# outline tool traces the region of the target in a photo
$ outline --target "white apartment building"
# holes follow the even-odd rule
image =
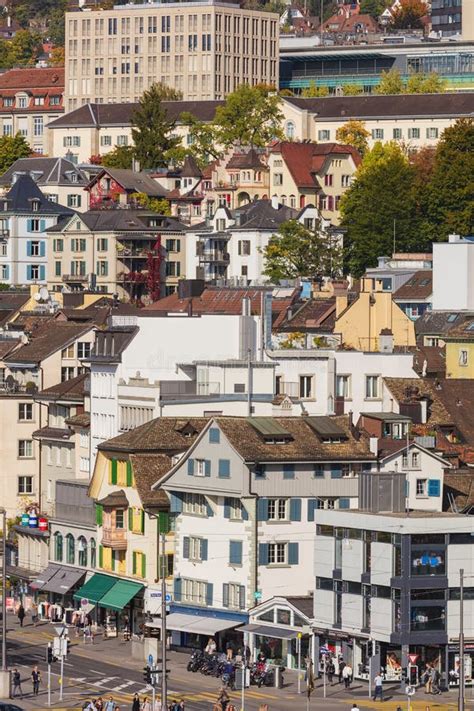
[[[278,86],[279,74],[278,15],[254,10],[245,10],[238,5],[211,0],[201,0],[191,3],[153,3],[118,5],[110,10],[71,12],[66,14],[66,49],[65,100],[67,112],[92,100],[98,103],[134,102],[155,82],[160,82],[182,92],[184,98],[192,100],[221,99],[242,84],[264,84]]]

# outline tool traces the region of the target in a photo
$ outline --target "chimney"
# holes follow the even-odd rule
[[[456,243],[463,240],[462,239],[459,234],[450,234],[449,233],[448,238],[449,243]]]
[[[426,424],[428,419],[428,399],[426,398],[420,398],[419,405],[420,403],[420,419],[422,424]]]
[[[251,305],[250,298],[245,296],[242,300],[242,316],[250,316],[251,314]]]
[[[343,311],[347,308],[348,303],[348,299],[347,295],[337,295],[336,298],[336,320],[340,316]]]
[[[274,210],[278,210],[279,208],[279,200],[278,196],[274,195],[273,195],[271,199],[271,203],[272,207]]]
[[[382,353],[393,353],[394,343],[394,339],[393,334],[391,330],[387,328],[382,329],[379,335],[379,351]]]
[[[378,455],[378,438],[376,437],[370,437],[369,440],[369,446],[370,452],[376,456]]]
[[[361,281],[361,291],[370,293],[372,292],[374,287],[373,284],[373,280],[372,278],[364,277]]]

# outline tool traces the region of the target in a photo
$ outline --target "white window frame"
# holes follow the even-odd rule
[[[299,374],[299,394],[300,399],[314,399],[314,375],[306,374]],[[301,394],[303,391],[303,395]]]
[[[34,491],[33,480],[33,476],[27,475],[19,475],[18,478],[18,495],[32,495]]]
[[[459,349],[459,366],[463,367],[467,367],[468,365],[468,350],[466,349]]]
[[[27,439],[20,439],[18,442],[18,459],[30,459],[34,458],[33,440]],[[24,450],[21,454],[22,445]]]
[[[275,542],[273,543],[268,543],[268,565],[287,565],[288,557],[288,544],[285,542]]]
[[[379,391],[380,389],[380,374],[367,374],[365,377],[365,400],[375,400],[380,399]],[[375,384],[375,387],[372,386]]]
[[[268,501],[268,521],[285,521],[289,520],[289,500],[286,498],[270,498]]]
[[[416,497],[419,498],[427,498],[428,480],[425,478],[417,478],[416,481]]]
[[[200,537],[191,536],[189,539],[189,560],[196,562],[202,562],[202,540]]]
[[[240,609],[240,588],[241,588],[240,584],[234,583],[229,583],[228,588],[228,607],[232,609]]]
[[[351,399],[351,374],[341,374],[336,376],[336,396],[341,397],[345,400]],[[343,385],[342,389],[340,387],[341,382]],[[341,389],[343,394],[340,393]]]

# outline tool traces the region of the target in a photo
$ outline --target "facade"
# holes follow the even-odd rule
[[[55,68],[38,68],[12,69],[0,75],[0,131],[1,135],[14,136],[19,133],[25,138],[30,145],[34,153],[41,154],[48,152],[46,137],[46,126],[64,112],[63,102],[64,82],[64,68],[60,67]]]
[[[20,158],[0,177],[0,188],[7,192],[12,185],[22,176],[29,176],[36,184],[47,199],[51,202],[79,211],[88,210],[88,195],[84,190],[88,182],[87,178],[75,165],[65,158],[57,158],[38,157],[34,158]]]
[[[184,98],[191,101],[221,99],[242,84],[264,84],[278,86],[278,15],[252,10],[245,10],[234,4],[221,3],[216,0],[203,0],[188,7],[175,3],[153,3],[142,7],[118,6],[111,10],[67,13],[66,18],[66,106],[68,111],[87,103],[92,96],[97,103],[137,102],[143,92],[154,82],[159,81],[182,92]]]
[[[10,285],[26,285],[39,282],[45,284],[47,277],[48,256],[46,230],[56,224],[60,220],[73,214],[71,209],[52,202],[43,194],[31,177],[24,175],[16,180],[8,192],[0,200],[3,205],[2,217],[0,221],[0,280]]]
[[[466,576],[472,576],[472,557],[470,553],[472,523],[469,516],[437,513],[433,515],[414,512],[409,513],[377,514],[366,511],[343,512],[321,511],[317,525],[314,552],[316,583],[314,598],[314,628],[319,634],[319,642],[327,644],[351,663],[356,677],[372,679],[383,667],[386,681],[401,681],[402,669],[408,667],[408,653],[417,653],[416,672],[418,680],[427,663],[432,664],[441,674],[441,687],[457,683],[459,663],[459,600],[460,568],[464,569]],[[471,628],[473,616],[469,577],[466,578],[465,635],[470,639],[474,632]],[[370,659],[367,646],[373,642],[374,653]],[[466,651],[470,669],[472,651]]]
[[[474,294],[472,288],[472,277],[474,266],[474,239],[467,237],[462,237],[454,234],[449,236],[448,242],[433,244],[433,290],[432,307],[434,311],[474,311]]]
[[[446,0],[433,0],[431,8],[431,21],[433,31],[444,37],[460,35],[462,30],[463,39],[472,39],[472,33],[470,29],[465,30],[470,16],[463,17],[465,7],[468,5],[469,0],[457,0],[453,3]]]
[[[409,318],[415,320],[431,309],[432,301],[432,272],[426,270],[422,270],[416,273],[394,292],[393,297],[394,300]]]
[[[131,206],[140,206],[137,200],[137,195],[142,195],[152,199],[158,199],[166,197],[167,191],[147,173],[133,170],[106,168],[101,170],[92,178],[87,187],[91,209],[96,209]]]

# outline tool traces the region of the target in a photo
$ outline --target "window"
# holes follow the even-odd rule
[[[83,567],[87,567],[88,560],[87,547],[87,539],[83,536],[78,537],[78,565]]]
[[[33,476],[18,476],[18,495],[29,495],[33,494]]]
[[[111,146],[112,144],[112,137],[109,135],[102,135],[100,138],[100,142],[101,146]]]
[[[89,357],[90,356],[91,348],[91,343],[83,342],[78,342],[77,347],[77,358],[80,359],[84,359]]]
[[[181,596],[175,595],[175,599],[179,599],[181,597],[181,601],[205,606],[207,599],[208,584],[205,582],[182,578],[181,582]]]
[[[402,129],[400,128],[394,128],[393,131],[393,138],[394,140],[398,140],[402,139]]]
[[[285,129],[285,133],[288,140],[294,140],[295,136],[295,123],[292,121],[287,121]]]
[[[435,127],[431,127],[426,129],[426,138],[431,139],[438,139],[439,133],[439,129]]]
[[[57,562],[63,562],[63,536],[60,532],[56,531],[54,535],[54,560]]]
[[[416,482],[416,496],[419,497],[425,497],[427,494],[427,480],[425,479],[417,479]]]
[[[323,478],[325,473],[325,465],[323,464],[315,464],[314,467],[314,477],[317,478]]]
[[[64,248],[64,240],[62,239],[54,239],[53,242],[53,251],[60,252],[62,252]]]
[[[33,128],[34,136],[42,136],[44,131],[44,126],[43,117],[41,116],[35,116],[34,119],[34,126]]]
[[[268,520],[278,521],[281,520],[288,520],[288,499],[268,499]]]
[[[346,188],[350,186],[351,184],[351,176],[349,175],[342,175],[341,178],[341,187]]]
[[[251,244],[250,240],[240,240],[238,243],[238,252],[239,256],[249,256],[251,253]]]
[[[281,173],[275,173],[273,177],[273,184],[276,186],[281,186],[283,183],[283,174]]]
[[[54,264],[54,272],[56,277],[60,277],[62,274],[62,262],[60,261],[55,261]]]
[[[66,366],[61,368],[61,382],[65,382],[66,381],[74,378],[75,376],[75,368],[70,366]]]
[[[115,528],[121,530],[125,529],[124,528],[124,511],[120,509],[119,509],[115,511]]]
[[[230,478],[230,460],[228,459],[219,459],[218,462],[218,477],[221,478]]]
[[[209,431],[209,442],[212,443],[219,443],[220,441],[220,430],[217,428],[211,428]]]
[[[224,584],[223,589],[223,606],[234,609],[245,609],[245,586],[233,583]]]
[[[90,541],[90,564],[91,568],[95,568],[96,566],[96,543],[95,539],[92,538]]]
[[[318,141],[329,141],[330,139],[330,130],[318,130]]]
[[[384,136],[384,130],[380,128],[376,128],[378,129],[372,129],[371,135],[373,140],[383,140]]]
[[[31,232],[38,232],[42,231],[41,223],[41,219],[33,218],[28,220],[28,231]]]
[[[420,129],[418,128],[409,128],[408,131],[408,139],[419,139],[420,137]]]
[[[128,146],[128,136],[126,135],[119,135],[117,138],[117,146]]]
[[[459,352],[459,365],[464,367],[468,365],[468,351],[465,349],[460,349]]]
[[[326,174],[324,177],[324,185],[327,187],[332,187],[333,185],[333,175],[331,174]]]
[[[66,534],[66,563],[71,564],[75,564],[75,540],[73,534]]]
[[[300,398],[308,399],[312,397],[313,385],[313,376],[307,375],[300,375],[299,378],[299,394]]]
[[[75,356],[74,344],[70,344],[70,345],[63,349],[62,348],[61,354],[61,358],[64,359],[73,359]]]
[[[231,498],[228,503],[229,507],[229,518],[232,520],[243,520],[243,505],[240,499],[235,498]]]
[[[189,514],[202,516],[206,515],[207,511],[206,499],[203,495],[199,494],[190,493],[186,492],[183,498],[183,512]]]
[[[420,453],[418,452],[412,452],[411,459],[411,464],[413,469],[419,469],[420,467]]]
[[[31,241],[30,244],[30,250],[29,248],[30,255],[28,256],[36,256],[36,257],[40,256],[40,242],[38,241]]]
[[[190,560],[200,562],[207,559],[207,540],[199,537],[184,537],[183,542],[183,557]]]
[[[336,378],[336,396],[346,399],[350,398],[350,394],[351,376],[349,375],[337,375]]]
[[[19,403],[19,413],[18,417],[19,421],[33,421],[33,407],[32,403]]]
[[[283,465],[283,479],[290,480],[295,478],[295,468],[293,464]]]
[[[81,196],[76,194],[68,194],[67,199],[67,203],[68,207],[80,207],[81,205]]]
[[[374,399],[379,397],[379,375],[366,375],[366,399]]]
[[[19,440],[18,447],[18,458],[33,458],[33,440]]]
[[[97,269],[96,270],[97,276],[101,277],[105,277],[108,276],[108,262],[104,260],[99,260],[96,265]]]
[[[17,104],[18,108],[27,108],[28,104],[28,100],[27,97],[26,97],[20,96],[22,97],[18,97],[18,99]]]
[[[269,543],[268,546],[268,564],[286,564],[287,560],[287,543]]]

